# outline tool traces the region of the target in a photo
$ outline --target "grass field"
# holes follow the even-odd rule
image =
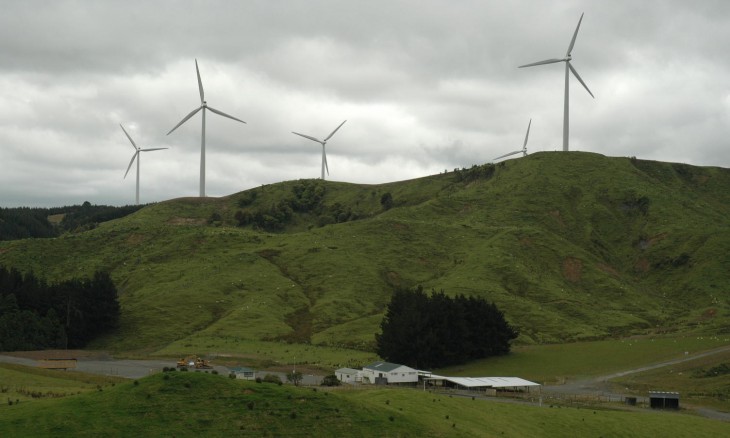
[[[34,436],[244,436],[289,436],[436,437],[440,436],[487,437],[542,437],[567,436],[640,437],[664,434],[680,437],[721,437],[728,424],[681,413],[656,412],[645,410],[626,411],[539,406],[525,404],[503,403],[425,392],[413,389],[368,389],[354,390],[302,388],[232,380],[220,375],[176,372],[157,374],[143,379],[103,386],[93,391],[57,399],[30,400],[11,405],[0,405],[0,436],[23,436],[32,429]]]
[[[535,346],[518,346],[508,355],[470,362],[466,365],[450,367],[438,370],[439,373],[460,376],[518,376],[541,383],[552,384],[568,379],[578,379],[603,376],[669,360],[683,358],[686,352],[694,353],[730,345],[730,338],[687,336],[682,337],[636,337],[624,339]]]
[[[34,368],[19,365],[0,363],[0,397],[1,404],[15,402],[24,402],[32,399],[55,398],[84,393],[97,390],[101,387],[107,387],[126,381],[126,379],[82,373]]]

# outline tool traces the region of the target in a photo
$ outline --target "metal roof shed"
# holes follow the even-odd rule
[[[649,393],[650,407],[653,409],[679,409],[679,392],[650,391]]]
[[[446,376],[432,375],[423,380],[448,382],[459,388],[463,388],[472,390],[481,389],[528,389],[532,387],[538,387],[542,385],[517,377],[452,377]]]

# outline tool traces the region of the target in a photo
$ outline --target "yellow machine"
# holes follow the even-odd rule
[[[197,356],[193,355],[180,359],[177,363],[177,367],[180,368],[187,367],[199,369],[209,369],[213,368],[208,361]]]

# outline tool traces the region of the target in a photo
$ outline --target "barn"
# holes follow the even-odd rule
[[[380,361],[363,367],[362,372],[362,383],[381,384],[416,384],[418,381],[418,370],[403,365]]]

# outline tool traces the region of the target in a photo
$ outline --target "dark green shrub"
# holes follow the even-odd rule
[[[337,386],[341,385],[341,383],[337,377],[336,375],[332,374],[331,375],[325,376],[321,382],[321,386]]]
[[[283,385],[282,384],[281,378],[277,375],[270,374],[266,374],[263,379],[263,382],[270,383],[274,383],[279,385]]]

